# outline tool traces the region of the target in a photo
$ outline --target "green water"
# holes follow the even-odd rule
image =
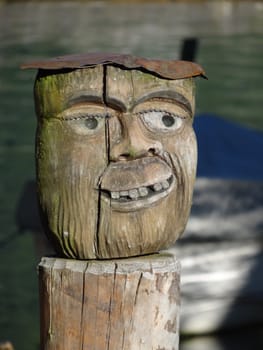
[[[199,48],[196,59],[206,70],[209,80],[197,80],[197,112],[212,112],[241,123],[263,130],[262,102],[263,94],[263,3],[244,2],[232,4],[226,1],[191,4],[191,5],[177,3],[169,4],[119,5],[98,1],[87,4],[70,2],[57,4],[43,3],[36,4],[32,3],[4,5],[0,3],[0,172],[1,176],[0,189],[0,216],[1,222],[0,245],[0,340],[9,339],[15,344],[16,350],[32,350],[38,348],[38,307],[36,266],[38,261],[32,232],[18,233],[15,217],[17,203],[26,180],[34,179],[34,142],[35,122],[32,91],[35,71],[21,71],[18,66],[24,62],[40,58],[66,54],[96,51],[126,52],[153,58],[179,58],[180,47],[183,39],[189,37],[199,37]]]

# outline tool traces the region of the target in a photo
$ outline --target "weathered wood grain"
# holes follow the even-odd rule
[[[102,101],[103,87],[103,72],[101,66],[87,70],[80,70],[65,74],[58,74],[38,78],[35,89],[36,102],[38,115],[37,145],[36,150],[37,176],[39,199],[45,232],[53,242],[59,254],[67,257],[96,258],[96,237],[99,200],[98,185],[98,179],[102,170],[107,166],[107,155],[105,143],[100,141],[106,131],[102,129],[98,138],[82,134],[82,128],[72,127],[72,121],[66,119],[70,113],[67,111],[72,111],[73,115],[83,116],[83,100],[88,105],[87,99]],[[71,104],[76,106],[73,113]]]
[[[35,97],[38,122],[36,156],[39,199],[45,232],[52,240],[60,257],[83,259],[103,259],[120,258],[155,253],[172,245],[183,232],[187,222],[191,205],[197,158],[196,141],[192,125],[193,120],[195,84],[192,78],[172,80],[164,79],[144,71],[124,69],[109,65],[72,70],[64,70],[52,72],[40,71],[35,83]]]
[[[169,253],[165,253],[142,257],[107,261],[80,261],[52,258],[43,258],[39,266],[41,317],[41,350],[51,350],[125,350],[161,350],[178,350],[179,335],[180,281],[180,266],[174,255]]]

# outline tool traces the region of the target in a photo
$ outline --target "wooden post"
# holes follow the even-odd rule
[[[23,68],[39,68],[35,84],[35,100],[38,123],[36,142],[36,158],[39,201],[44,230],[52,241],[59,257],[77,259],[43,258],[39,268],[41,312],[41,350],[179,350],[179,264],[172,253],[154,254],[172,245],[183,233],[189,215],[195,178],[197,157],[195,136],[192,126],[194,111],[194,77],[204,75],[203,68],[191,62],[150,60],[129,55],[103,54],[91,54],[67,56],[29,64]]]
[[[127,259],[82,261],[54,258],[42,258],[39,268],[41,315],[41,350],[48,350],[144,350],[156,349],[163,350],[178,350],[179,336],[179,318],[180,296],[179,286],[180,272],[180,265],[173,253],[165,252],[165,253]]]

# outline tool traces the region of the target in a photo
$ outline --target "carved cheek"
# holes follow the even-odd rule
[[[94,188],[98,186],[99,177],[103,172],[107,164],[107,156],[106,135],[105,126],[98,134],[93,136],[85,135],[77,135],[67,128],[64,132],[64,138],[63,145],[61,144],[59,148],[60,151],[57,156],[60,157],[60,168],[62,168],[66,179],[68,175],[70,179],[74,180],[77,176],[81,181],[92,184]]]
[[[181,217],[181,222],[186,222],[189,213],[193,190],[195,175],[196,171],[197,157],[196,144],[195,135],[190,122],[185,125],[183,129],[168,137],[162,139],[164,150],[163,156],[171,166],[176,182],[173,193],[170,194],[174,196],[171,206],[175,206],[176,213],[180,213]]]
[[[191,180],[193,181],[194,178],[196,173],[197,159],[197,148],[196,137],[193,129],[191,125],[188,125],[182,134],[179,139],[180,144],[178,148],[178,155],[182,161],[182,162],[186,176],[188,177],[190,182],[189,183],[190,187],[192,185]]]
[[[162,139],[165,151],[167,151],[172,157],[177,159],[177,163],[179,163],[185,173],[191,175],[189,174],[195,173],[196,166],[197,160],[197,150],[196,139],[194,131],[190,123],[184,126],[183,130],[175,134],[171,137],[167,137]]]
[[[56,120],[51,122],[44,122],[44,123],[38,135],[38,179],[40,190],[40,202],[45,218],[48,223],[49,229],[62,247],[65,255],[73,257],[78,256],[83,257],[87,256],[91,257],[95,257],[95,252],[94,243],[95,239],[97,222],[99,193],[97,189],[100,175],[102,174],[107,164],[107,154],[105,142],[105,129],[99,134],[93,137],[78,135],[62,122]]]

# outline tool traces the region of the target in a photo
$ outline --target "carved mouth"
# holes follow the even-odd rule
[[[100,188],[102,192],[102,199],[108,202],[113,209],[119,211],[132,211],[151,206],[156,202],[165,197],[171,192],[175,185],[176,179],[167,163],[157,157],[145,157],[125,162],[121,161],[109,164],[101,179]]]
[[[174,176],[172,175],[164,181],[155,183],[150,185],[132,189],[127,190],[115,191],[103,191],[104,195],[110,200],[112,208],[119,211],[133,211],[142,208],[148,207],[163,198],[167,196],[172,190],[174,186],[175,180]]]

